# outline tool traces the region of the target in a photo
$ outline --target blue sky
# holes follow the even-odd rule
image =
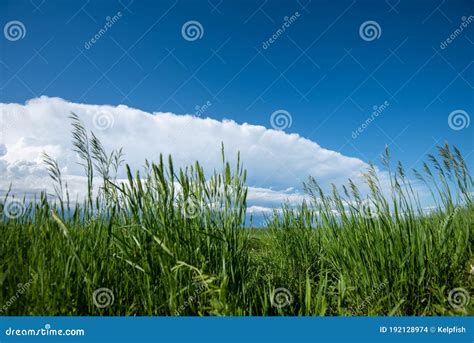
[[[270,115],[277,110],[286,110],[291,116],[292,124],[283,132],[294,133],[317,143],[322,147],[364,161],[375,160],[387,143],[395,159],[402,160],[407,167],[415,166],[436,145],[446,141],[459,147],[471,164],[474,159],[474,123],[460,130],[450,129],[448,115],[460,109],[470,121],[474,113],[473,94],[474,22],[470,22],[444,47],[439,46],[474,14],[474,1],[259,1],[39,1],[12,1],[0,0],[1,27],[14,20],[22,22],[27,33],[22,39],[11,41],[2,37],[0,54],[0,103],[21,103],[39,96],[59,97],[74,103],[124,105],[149,112],[195,113],[197,106],[212,103],[202,116],[219,120],[230,119],[271,128]],[[202,37],[193,41],[183,39],[182,28],[187,21],[198,21],[202,27]],[[380,29],[375,40],[362,39],[359,28],[367,21],[375,21]],[[87,50],[84,45],[106,24],[106,17],[114,17],[120,11],[121,17]],[[265,50],[263,44],[281,28],[285,17],[293,17],[297,11],[299,16]],[[353,133],[372,115],[373,107],[389,104],[355,139]]]
[[[460,109],[473,113],[473,28],[469,28],[443,51],[439,45],[461,24],[461,17],[473,15],[473,1],[453,1],[443,4],[437,1],[402,1],[398,4],[381,1],[302,2],[282,1],[261,2],[247,1],[200,2],[194,1],[102,1],[98,2],[64,1],[4,1],[0,2],[2,23],[14,19],[24,21],[28,33],[20,43],[2,40],[2,84],[16,75],[2,90],[1,97],[3,102],[22,102],[38,95],[58,96],[71,101],[99,104],[123,104],[149,111],[170,111],[176,113],[193,113],[195,106],[211,101],[213,105],[207,115],[217,119],[227,118],[269,127],[269,115],[281,107],[291,113],[293,121],[289,131],[317,141],[322,146],[364,159],[374,159],[386,143],[392,145],[393,153],[408,164],[414,162],[438,140],[452,142],[468,153],[473,149],[473,132],[453,131],[446,125],[449,112]],[[372,127],[354,141],[350,135],[370,114],[372,107],[388,100],[391,106]],[[190,43],[181,37],[181,25],[190,20],[198,20],[204,28],[203,38]],[[88,51],[83,46],[105,23],[105,17],[123,12],[123,17]],[[264,50],[261,45],[283,24],[283,17],[300,12],[298,20],[269,48]],[[379,39],[367,43],[359,35],[359,25],[368,20],[378,21],[382,31]],[[81,48],[86,56],[79,55]]]

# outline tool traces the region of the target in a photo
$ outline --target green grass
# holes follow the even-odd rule
[[[87,182],[87,199],[79,205],[70,201],[67,186],[55,161],[45,154],[44,159],[55,186],[56,199],[42,194],[38,201],[29,203],[7,194],[1,204],[2,211],[0,250],[0,315],[467,315],[473,313],[473,301],[467,302],[473,289],[471,274],[474,212],[472,187],[474,183],[460,152],[446,145],[439,149],[439,157],[429,156],[421,172],[413,171],[414,177],[430,189],[435,207],[430,213],[423,212],[411,180],[400,163],[391,171],[388,151],[382,161],[390,174],[390,187],[383,187],[373,166],[365,174],[370,196],[363,197],[353,182],[327,195],[312,177],[304,186],[311,200],[295,208],[283,205],[282,210],[269,217],[265,229],[245,229],[246,194],[246,174],[240,162],[231,167],[222,152],[222,170],[207,178],[198,163],[183,170],[175,170],[171,158],[145,163],[145,173],[134,172],[126,165],[128,182],[118,183],[116,176],[123,163],[122,150],[106,153],[99,140],[84,129],[78,117],[72,114],[74,148],[82,159]],[[109,288],[115,300],[110,306],[98,307],[104,299],[93,293],[100,288]],[[461,287],[465,292],[450,296],[454,306],[447,301],[451,291]],[[20,215],[12,215],[12,204],[20,206]],[[100,189],[92,189],[96,178],[103,180]]]

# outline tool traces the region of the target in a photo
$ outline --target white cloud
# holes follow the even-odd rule
[[[41,152],[45,151],[57,160],[68,180],[73,194],[81,194],[83,170],[77,163],[76,155],[72,150],[69,114],[74,111],[89,129],[93,130],[109,151],[122,146],[126,154],[125,160],[134,169],[142,167],[145,160],[157,160],[160,153],[172,155],[176,166],[181,167],[199,160],[208,173],[221,168],[220,144],[224,143],[227,158],[234,162],[239,150],[244,166],[248,171],[249,203],[252,209],[277,207],[286,200],[297,204],[304,199],[301,189],[302,183],[311,174],[326,188],[330,183],[341,184],[349,178],[357,180],[363,170],[367,168],[367,164],[359,159],[345,156],[337,152],[322,148],[316,143],[300,136],[245,123],[239,124],[233,121],[219,121],[208,118],[197,118],[190,115],[178,115],[170,113],[149,113],[124,106],[105,106],[71,103],[59,98],[40,97],[29,101],[25,104],[0,104],[1,115],[0,172],[5,175],[0,182],[0,190],[6,190],[11,182],[14,189],[31,192],[45,187],[51,192],[51,184],[41,163]]]
[[[284,203],[287,202],[291,204],[300,204],[305,200],[309,200],[309,197],[297,190],[291,187],[287,189],[278,191],[272,189],[257,187],[249,187],[247,199],[250,203],[260,204],[264,204],[269,207],[272,208],[278,207]],[[258,208],[259,206],[254,207]]]

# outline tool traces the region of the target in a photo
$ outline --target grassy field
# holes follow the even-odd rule
[[[44,159],[55,186],[55,199],[42,194],[36,202],[28,203],[7,194],[2,201],[0,253],[0,315],[318,315],[466,315],[474,313],[471,298],[474,278],[471,274],[474,213],[472,178],[459,151],[446,146],[439,147],[439,156],[429,156],[421,171],[411,171],[409,177],[401,164],[391,167],[388,151],[381,159],[390,174],[390,186],[383,189],[373,166],[363,175],[371,192],[364,197],[353,182],[327,195],[312,177],[304,186],[311,200],[294,209],[286,205],[267,220],[265,229],[245,229],[246,199],[246,173],[239,162],[231,167],[223,155],[223,169],[207,178],[198,162],[184,170],[175,170],[171,158],[146,163],[145,173],[134,172],[126,166],[128,182],[119,183],[115,177],[123,162],[121,149],[108,154],[95,136],[84,129],[78,117],[72,115],[73,141],[76,151],[82,160],[87,181],[87,199],[81,204],[71,202],[59,166],[46,154]],[[424,184],[431,192],[434,208],[428,212],[423,210],[413,186],[413,180]],[[92,189],[96,178],[103,180],[100,189]]]

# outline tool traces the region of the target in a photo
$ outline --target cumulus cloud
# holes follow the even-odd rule
[[[77,114],[88,129],[93,130],[107,150],[124,147],[126,162],[134,169],[142,168],[145,160],[158,160],[160,153],[171,154],[177,167],[182,167],[199,160],[208,173],[221,168],[221,142],[224,143],[227,158],[234,163],[239,150],[248,175],[250,212],[267,211],[286,201],[299,204],[305,197],[301,189],[302,183],[311,174],[326,188],[331,183],[342,184],[349,178],[357,180],[368,165],[360,159],[349,157],[321,147],[316,143],[300,136],[245,123],[241,124],[229,120],[221,121],[189,115],[178,115],[171,113],[149,113],[122,105],[116,106],[81,104],[69,102],[59,98],[40,97],[21,104],[0,104],[1,121],[0,162],[0,172],[5,175],[0,180],[0,189],[6,190],[11,182],[14,189],[30,193],[42,188],[51,191],[51,185],[41,161],[41,153],[44,151],[57,160],[74,194],[80,194],[80,189],[84,189],[82,167],[77,164],[78,160],[72,149],[69,115],[73,112]],[[123,173],[119,177],[125,177]]]

